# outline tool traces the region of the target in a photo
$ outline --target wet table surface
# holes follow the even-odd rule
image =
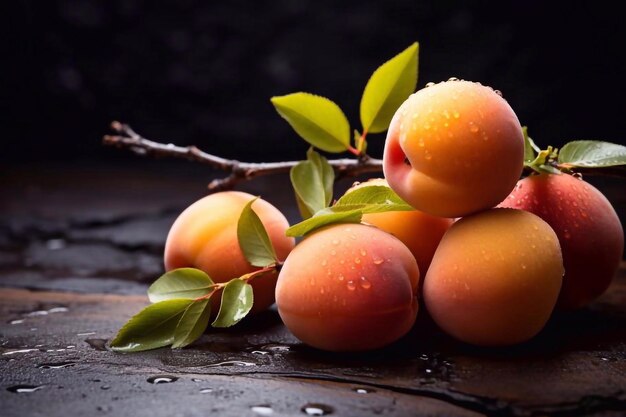
[[[439,332],[421,315],[413,331],[399,342],[381,351],[357,354],[329,354],[305,347],[286,330],[274,309],[247,319],[233,328],[208,333],[190,347],[182,350],[161,349],[137,354],[116,354],[106,349],[106,343],[129,317],[149,303],[144,290],[162,271],[162,250],[167,231],[179,211],[203,195],[208,178],[203,168],[196,174],[165,175],[153,170],[107,168],[12,170],[1,175],[2,195],[0,207],[0,416],[70,416],[74,415],[157,416],[303,416],[308,415],[365,416],[472,416],[483,415],[618,416],[626,414],[626,262],[622,265],[608,292],[586,309],[570,314],[557,314],[535,339],[518,347],[480,350],[454,341]],[[298,218],[287,181],[282,177],[251,182],[241,188],[270,200],[293,221]],[[626,206],[622,182],[606,182],[602,188],[622,215]]]

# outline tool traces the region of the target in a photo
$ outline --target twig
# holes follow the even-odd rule
[[[102,142],[106,145],[127,148],[140,155],[164,156],[187,159],[205,164],[229,173],[226,177],[211,181],[208,186],[209,190],[213,192],[232,188],[240,181],[248,180],[259,176],[282,173],[286,173],[300,161],[264,162],[257,163],[249,162],[243,162],[231,159],[227,159],[205,152],[194,146],[178,146],[171,143],[160,143],[145,138],[138,134],[128,125],[115,121],[110,126],[117,135],[105,135]],[[346,176],[354,176],[365,173],[382,173],[382,160],[369,157],[365,155],[355,159],[348,158],[329,160],[330,165],[335,169],[338,178]]]

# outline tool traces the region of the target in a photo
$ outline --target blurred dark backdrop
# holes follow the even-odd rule
[[[626,66],[623,45],[626,35],[622,13],[598,2],[564,2],[558,7],[543,1],[355,1],[274,0],[270,1],[217,1],[183,0],[169,3],[133,0],[14,1],[9,14],[8,50],[4,57],[4,83],[1,113],[4,120],[0,161],[13,164],[95,160],[105,163],[136,162],[138,157],[100,146],[100,139],[113,119],[125,121],[150,138],[197,145],[208,151],[239,159],[272,160],[302,157],[306,147],[274,111],[268,100],[271,96],[302,90],[328,96],[340,105],[357,128],[360,94],[370,74],[377,66],[416,40],[420,42],[419,88],[429,81],[440,81],[453,76],[478,81],[501,90],[539,145],[559,145],[571,139],[600,139],[624,144]],[[379,156],[384,134],[371,141],[372,154]]]

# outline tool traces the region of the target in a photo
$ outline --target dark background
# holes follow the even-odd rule
[[[5,164],[77,163],[95,161],[105,164],[130,163],[156,167],[126,152],[101,147],[100,141],[112,119],[126,121],[147,138],[195,145],[220,155],[258,161],[300,158],[307,147],[276,114],[268,98],[300,90],[322,94],[336,101],[344,110],[354,127],[359,127],[358,108],[363,88],[372,70],[416,40],[420,42],[419,87],[454,76],[481,82],[501,90],[537,143],[559,145],[574,139],[600,139],[624,144],[626,72],[623,44],[626,34],[622,13],[599,2],[565,2],[560,6],[546,6],[546,1],[476,2],[424,1],[200,1],[186,0],[166,3],[134,0],[15,1],[5,19],[9,25],[4,66],[2,109],[3,127],[1,161]],[[379,156],[384,134],[371,138],[371,154]]]

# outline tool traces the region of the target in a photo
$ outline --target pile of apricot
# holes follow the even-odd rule
[[[284,233],[289,224],[279,211],[261,199],[252,205],[264,224],[283,264],[277,279],[270,276],[253,282],[256,310],[265,308],[275,300],[282,320],[295,336],[313,347],[333,351],[352,351],[379,348],[398,340],[413,327],[421,299],[431,318],[444,332],[461,341],[484,346],[509,345],[526,341],[542,330],[557,305],[566,309],[583,307],[605,291],[621,260],[624,242],[623,230],[617,215],[605,197],[591,185],[570,175],[533,175],[521,180],[524,151],[522,128],[514,111],[497,91],[477,83],[454,79],[424,88],[409,97],[397,111],[389,127],[384,152],[384,172],[386,183],[416,211],[366,214],[360,224],[333,224],[310,233],[296,246]],[[237,243],[236,217],[252,196],[234,192],[212,195],[194,204],[180,216],[169,235],[165,255],[167,269],[188,266],[204,269],[215,281],[227,280],[255,269],[248,265]]]

